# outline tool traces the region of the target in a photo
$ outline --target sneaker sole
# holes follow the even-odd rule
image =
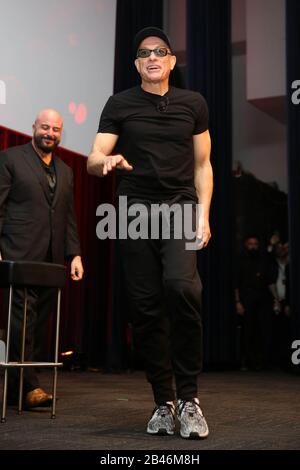
[[[152,431],[148,429],[147,428],[147,433],[153,435],[160,435],[158,436],[167,435],[174,435],[174,431],[169,431],[169,433],[166,429],[162,428],[160,429],[159,430],[155,432],[156,431]]]
[[[207,434],[200,435],[197,433],[193,432],[188,435],[185,435],[180,432],[180,436],[185,439],[195,440],[199,440],[207,438],[209,434],[209,432],[205,433]]]

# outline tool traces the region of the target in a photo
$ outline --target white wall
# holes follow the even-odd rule
[[[287,169],[286,125],[259,109],[248,101],[247,88],[252,90],[256,87],[255,76],[255,70],[246,70],[249,63],[247,56],[249,49],[253,52],[255,47],[265,49],[270,46],[270,31],[274,32],[274,38],[283,37],[282,31],[284,15],[282,9],[283,4],[282,0],[253,0],[253,2],[244,0],[231,0],[232,12],[232,42],[233,46],[232,67],[233,132],[233,163],[240,161],[245,171],[250,172],[262,181],[269,183],[275,182],[281,190],[288,192]],[[268,97],[278,93],[278,83],[282,83],[282,79],[285,69],[283,62],[285,56],[283,52],[278,56],[276,51],[270,51],[273,57],[266,61],[267,70],[263,73],[263,63],[259,71],[262,76],[262,81]],[[251,47],[247,42],[244,48],[235,48],[236,44],[249,39],[250,35],[254,42]],[[261,63],[255,63],[255,53],[252,54],[253,68],[260,67]],[[259,29],[256,41],[255,34],[255,21]],[[268,79],[273,76],[274,83],[268,85]],[[273,66],[271,64],[276,55],[277,60]],[[259,11],[261,7],[264,11],[262,16]]]
[[[286,57],[285,50],[286,46],[285,39],[285,0],[247,0],[246,5],[246,30],[247,52],[247,96],[249,100],[273,97],[284,96],[286,92]]]
[[[233,78],[233,161],[240,161],[245,171],[249,171],[254,174],[257,178],[265,182],[276,182],[281,190],[287,192],[287,159],[286,136],[286,126],[267,114],[261,111],[247,101],[246,94],[246,59],[245,55],[233,56],[232,66]]]
[[[0,82],[5,83],[5,104],[0,104],[0,125],[31,135],[31,126],[38,111],[45,107],[53,107],[63,114],[65,125],[62,146],[82,154],[88,153],[97,130],[100,112],[109,95],[113,93],[113,82],[116,0],[0,0],[0,16],[1,20],[0,39]]]

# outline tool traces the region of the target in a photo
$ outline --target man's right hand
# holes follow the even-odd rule
[[[108,173],[117,168],[120,169],[128,171],[132,171],[134,169],[133,168],[121,154],[116,154],[118,155],[107,156],[104,161],[103,165],[103,169],[102,172],[103,176],[107,175]]]
[[[109,133],[97,133],[93,145],[92,149],[88,157],[87,164],[87,170],[89,174],[100,177],[105,176],[110,172],[117,168],[122,170],[129,171],[133,170],[133,168],[121,154],[113,155],[112,154],[116,146],[118,139],[118,135]]]

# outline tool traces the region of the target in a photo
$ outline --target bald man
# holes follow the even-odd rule
[[[33,137],[30,143],[8,149],[0,153],[0,253],[3,260],[51,262],[61,264],[66,260],[71,260],[71,278],[75,281],[80,280],[84,274],[80,254],[80,248],[73,204],[73,176],[70,168],[53,154],[60,142],[63,126],[63,120],[59,113],[51,108],[40,111],[33,125]],[[25,361],[36,361],[36,354],[45,340],[48,317],[53,308],[54,293],[52,289],[28,289],[28,313]],[[24,399],[26,408],[51,405],[52,397],[41,388],[35,370],[31,368],[24,368]],[[20,356],[20,341],[23,313],[23,292],[15,289],[14,293],[10,361],[18,361]],[[18,369],[10,369],[8,400],[14,404],[18,394]]]

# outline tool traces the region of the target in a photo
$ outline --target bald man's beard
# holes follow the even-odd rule
[[[45,136],[34,134],[33,137],[34,142],[36,147],[46,154],[51,153],[57,148],[60,142],[60,140],[55,137],[49,137],[48,135],[47,139]],[[49,140],[53,141],[53,145],[48,145],[44,143],[44,140]]]

